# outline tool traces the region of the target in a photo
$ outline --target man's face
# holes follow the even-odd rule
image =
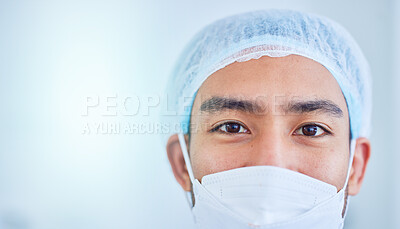
[[[266,165],[277,166],[299,172],[336,186],[339,191],[345,182],[349,159],[349,123],[348,112],[345,99],[337,82],[328,70],[320,64],[310,59],[296,55],[277,58],[265,57],[240,63],[236,62],[216,72],[207,78],[200,88],[196,96],[192,110],[191,119],[191,128],[189,150],[194,176],[201,181],[202,177],[209,174],[246,166]]]

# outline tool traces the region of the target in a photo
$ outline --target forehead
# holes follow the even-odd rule
[[[200,107],[203,102],[212,97],[218,96],[223,97],[240,97],[249,100],[256,100],[262,103],[266,106],[273,106],[279,103],[284,103],[293,100],[302,100],[323,99],[331,101],[338,105],[348,115],[346,102],[338,83],[328,70],[321,64],[303,56],[295,55],[290,55],[283,57],[271,57],[265,56],[258,59],[254,59],[244,62],[236,62],[221,69],[208,77],[199,89],[193,104],[192,113],[196,113],[200,112]]]

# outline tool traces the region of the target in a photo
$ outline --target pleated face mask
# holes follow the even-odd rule
[[[345,184],[342,189],[338,192],[335,186],[297,172],[274,166],[256,166],[244,167],[211,174],[204,176],[201,183],[194,178],[184,137],[181,133],[179,139],[185,161],[193,187],[195,202],[192,211],[198,228],[228,228],[233,229],[262,228],[287,229],[291,228],[302,229],[316,228],[333,229],[343,228],[344,221],[343,210],[345,206],[345,190],[348,182],[355,146],[355,140],[351,141],[349,165]]]

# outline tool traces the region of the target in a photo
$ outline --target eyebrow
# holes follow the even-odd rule
[[[245,100],[233,98],[219,97],[212,97],[201,104],[200,111],[205,112],[211,113],[229,110],[252,113],[253,114],[258,114],[266,110],[266,107],[263,106],[255,101],[251,100]],[[314,112],[323,113],[338,118],[343,117],[343,111],[336,104],[329,100],[323,99],[317,99],[315,100],[296,100],[290,101],[282,106],[281,107],[282,111],[286,113],[291,113],[302,114]]]
[[[286,112],[302,114],[302,113],[319,112],[327,114],[334,117],[339,117],[337,118],[343,117],[343,112],[339,107],[339,106],[332,102],[333,101],[322,99],[316,99],[318,100],[297,101],[292,101],[290,102],[285,110]]]
[[[261,106],[255,103],[255,101],[248,100],[244,100],[232,98],[218,97],[212,97],[201,104],[200,109],[203,112],[207,112],[212,113],[225,110],[234,110],[238,111],[254,113],[261,112],[264,110]]]

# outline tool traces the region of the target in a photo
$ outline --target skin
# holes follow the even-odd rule
[[[348,111],[345,99],[337,82],[326,68],[313,60],[297,55],[290,55],[285,57],[273,58],[267,56],[243,62],[236,62],[214,73],[208,77],[199,89],[192,108],[190,137],[185,135],[194,175],[199,181],[206,175],[236,168],[248,166],[267,165],[280,167],[299,172],[335,186],[339,192],[344,186],[349,163],[350,135]],[[354,159],[347,188],[348,194],[355,195],[359,192],[370,155],[370,141],[362,137],[357,139]],[[171,136],[167,144],[167,153],[175,178],[185,191],[191,191],[191,184],[176,133]],[[310,110],[310,104],[315,106]],[[249,104],[253,105],[250,110]]]

